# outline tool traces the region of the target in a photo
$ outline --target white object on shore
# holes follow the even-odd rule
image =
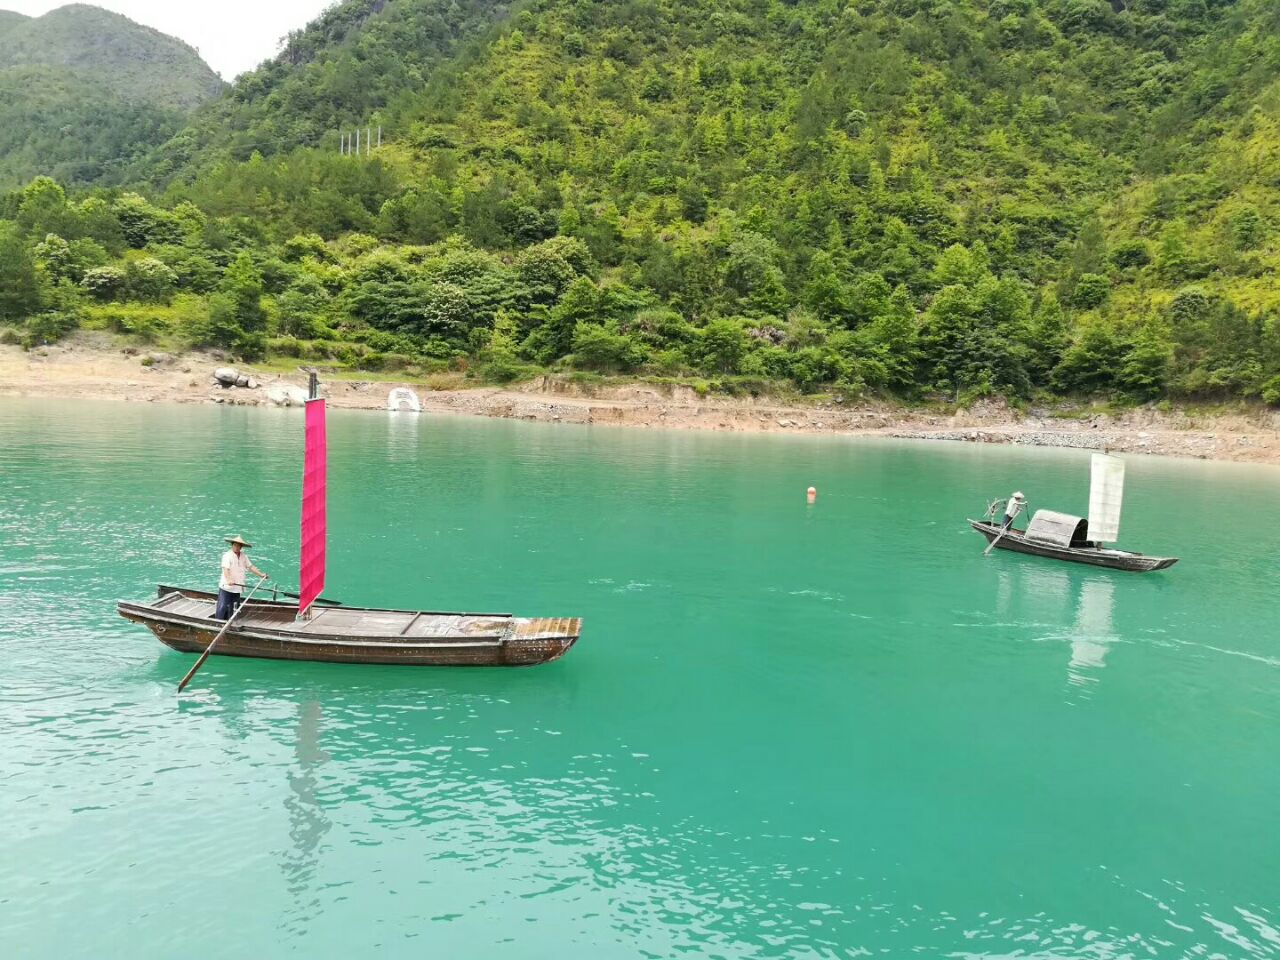
[[[403,387],[399,387],[390,391],[388,398],[388,410],[392,412],[401,412],[407,407],[409,412],[422,413],[422,406],[419,397],[413,390]]]
[[[280,384],[268,388],[266,392],[267,400],[272,404],[283,407],[290,407],[294,406],[301,407],[305,406],[308,398],[307,391],[301,387],[288,384]]]

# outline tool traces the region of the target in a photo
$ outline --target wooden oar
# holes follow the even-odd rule
[[[984,551],[984,556],[989,555],[996,545],[999,542],[1012,526],[1011,523],[1009,528],[1004,528],[998,536],[990,542],[988,546]]]
[[[257,583],[242,603],[233,610],[232,614],[224,625],[180,683],[177,692],[182,692],[212,652],[215,646],[235,620],[242,610],[246,608],[250,599],[262,585],[268,579],[264,576]]]
[[[1006,526],[997,537],[989,543],[988,547],[984,551],[984,556],[988,556],[997,544],[1007,533],[1013,527],[1013,523],[1016,522],[1016,515],[1007,528]],[[1023,511],[1019,510],[1019,514]]]

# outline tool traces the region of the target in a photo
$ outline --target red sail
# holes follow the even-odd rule
[[[299,613],[304,614],[325,588],[326,542],[326,484],[327,462],[326,413],[325,399],[313,399],[306,403],[306,433],[301,522],[301,542],[299,586]]]

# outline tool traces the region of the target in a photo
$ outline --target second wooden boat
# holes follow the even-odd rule
[[[1006,501],[996,501],[989,507],[987,519],[967,521],[994,547],[1015,552],[1133,572],[1147,572],[1165,569],[1175,564],[1179,558],[1153,556],[1106,547],[1118,538],[1124,488],[1124,461],[1102,454],[1094,454],[1091,465],[1091,483],[1088,519],[1048,510],[1036,511],[1026,529],[1005,528],[995,519],[1002,514]]]
[[[1002,534],[1003,526],[989,521],[969,520],[970,525],[990,542],[998,540],[995,548],[1043,557],[1133,572],[1148,572],[1167,568],[1176,563],[1178,558],[1148,556],[1143,554],[1107,548],[1101,544],[1087,539],[1088,520],[1042,510],[1037,511],[1026,530],[1010,528]]]

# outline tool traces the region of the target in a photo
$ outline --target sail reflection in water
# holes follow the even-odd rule
[[[1070,570],[1046,564],[1026,564],[1000,571],[996,593],[998,614],[1006,622],[1031,628],[1057,626],[1056,630],[1040,636],[1042,640],[1067,642],[1070,647],[1067,675],[1068,682],[1074,686],[1093,684],[1100,679],[1094,672],[1104,667],[1109,648],[1116,639],[1113,618],[1116,585],[1112,576],[1083,577]]]
[[[1114,640],[1113,613],[1115,584],[1108,578],[1089,579],[1080,584],[1074,628],[1071,638],[1071,655],[1067,676],[1071,683],[1079,685],[1095,683],[1100,679],[1089,671],[1102,669],[1109,647]]]
[[[296,936],[304,936],[320,907],[316,888],[321,842],[333,825],[318,799],[318,770],[330,758],[320,745],[322,708],[319,702],[307,699],[300,704],[295,749],[296,766],[288,773],[290,791],[285,796],[284,804],[289,816],[289,835],[292,846],[282,854],[281,863],[292,904],[288,919],[289,928]]]

